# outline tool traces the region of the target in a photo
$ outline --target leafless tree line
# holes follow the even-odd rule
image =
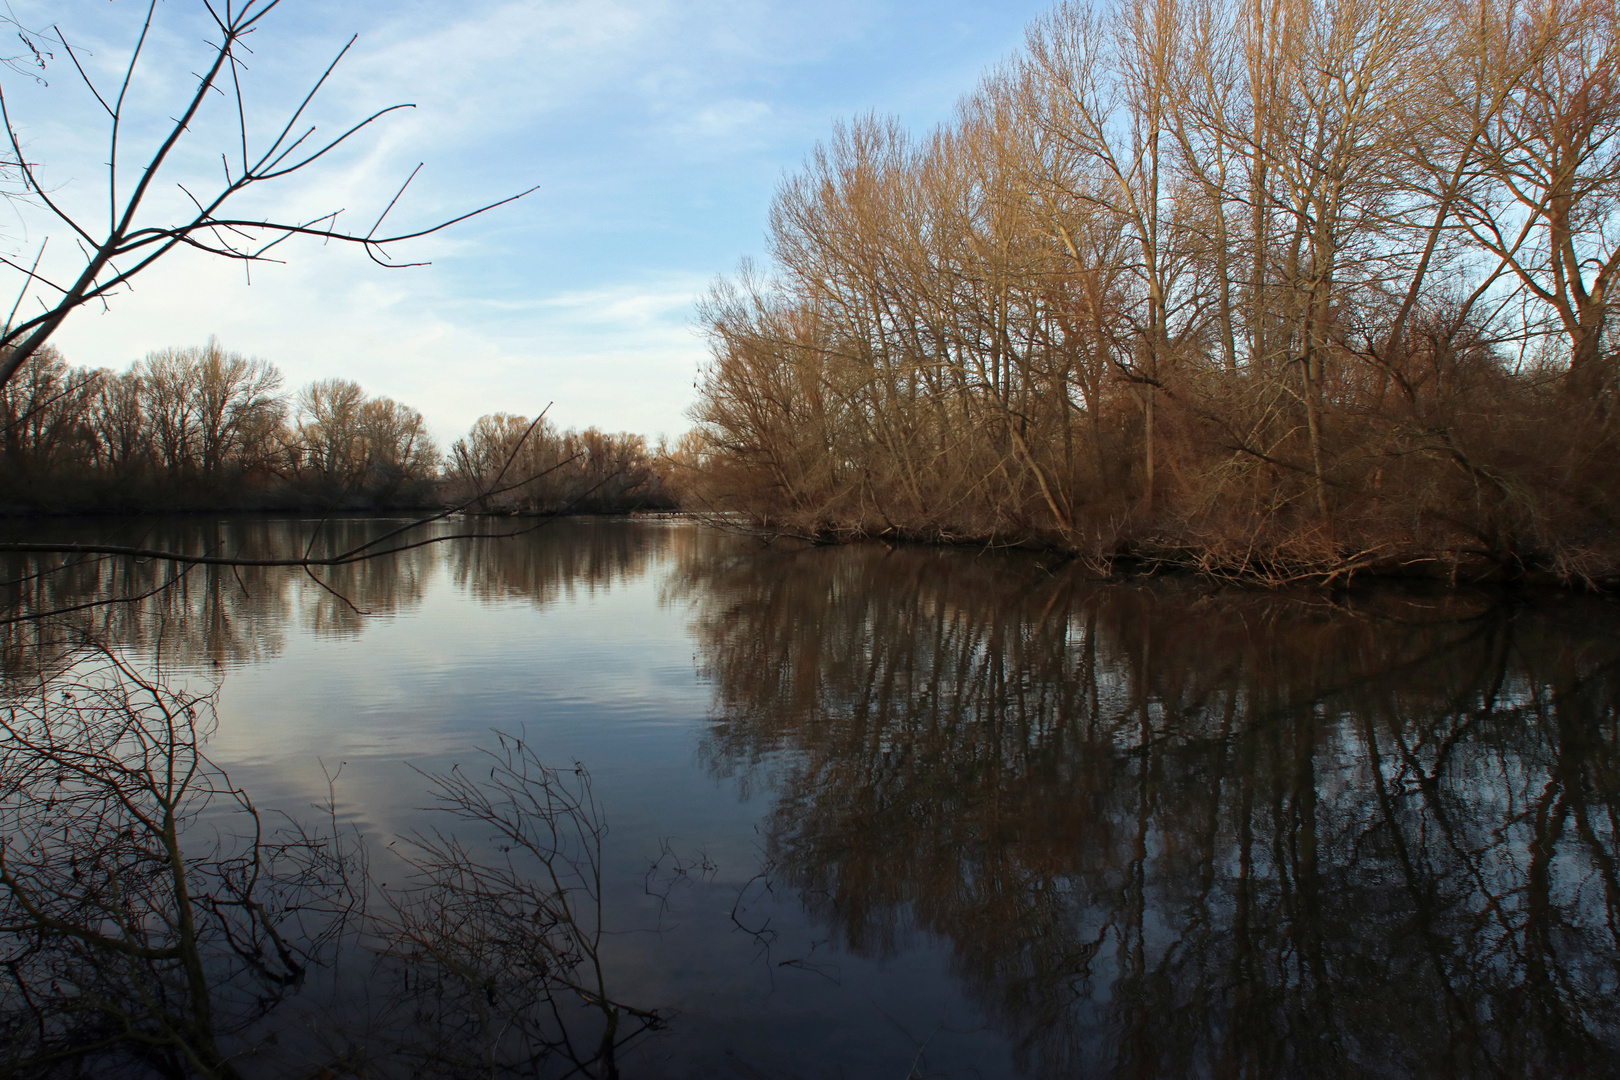
[[[988,75],[950,123],[920,139],[876,116],[843,124],[779,190],[770,216],[772,272],[751,268],[717,286],[702,311],[714,354],[701,379],[696,428],[675,454],[684,493],[693,505],[746,514],[763,527],[824,537],[871,535],[1051,543],[1105,561],[1122,555],[1189,562],[1211,571],[1284,577],[1418,566],[1592,581],[1614,574],[1615,364],[1608,313],[1620,255],[1613,229],[1620,174],[1620,11],[1608,0],[1121,0],[1110,5],[1062,4],[1030,27],[1024,48]]]
[[[249,506],[418,506],[471,499],[477,511],[627,508],[671,505],[653,469],[654,456],[640,436],[569,431],[501,413],[482,418],[442,456],[418,410],[341,379],[323,379],[288,394],[281,373],[269,362],[226,350],[213,338],[206,346],[157,350],[122,372],[73,368],[49,345],[38,351],[0,390],[0,476],[5,502],[20,506],[146,509]]]
[[[417,504],[429,500],[428,486],[438,473],[439,453],[419,412],[390,398],[369,396],[358,384],[342,379],[319,380],[289,395],[274,364],[226,350],[213,338],[206,346],[155,350],[123,372],[72,367],[49,345],[32,356],[0,390],[0,422],[5,426],[1,470],[10,503],[58,508],[78,500],[90,507],[253,505],[252,500]]]

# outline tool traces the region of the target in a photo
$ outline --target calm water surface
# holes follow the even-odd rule
[[[327,798],[326,771],[337,770],[337,815],[363,832],[379,882],[399,871],[387,843],[427,822],[422,774],[474,763],[499,730],[520,734],[551,765],[589,767],[609,830],[604,853],[605,978],[618,1000],[671,1017],[620,1057],[625,1077],[1468,1076],[1620,1076],[1620,613],[1610,601],[1572,598],[1519,602],[1378,592],[1335,598],[1220,589],[1193,582],[1105,583],[1028,556],[907,548],[774,549],[676,521],[568,520],[521,538],[461,540],[322,575],[325,586],[291,571],[199,569],[147,601],[83,615],[98,637],[195,686],[219,681],[218,726],[207,749],[259,805],[299,812]],[[127,539],[251,554],[302,550],[313,520],[169,521],[124,527]],[[34,611],[151,589],[162,569],[90,563],[11,588]],[[10,627],[4,657],[13,685],[24,685],[66,654],[27,624]],[[320,545],[376,533],[383,522],[326,522]],[[273,1054],[243,1066],[277,1076]]]

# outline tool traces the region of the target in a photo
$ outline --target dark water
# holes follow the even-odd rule
[[[391,840],[435,824],[426,774],[485,767],[496,729],[517,734],[549,765],[587,765],[608,831],[601,854],[603,984],[617,1001],[666,1019],[618,1052],[624,1077],[1023,1076],[1616,1076],[1620,1062],[1620,609],[1604,599],[1429,596],[1383,591],[1334,598],[1229,590],[1192,582],[1100,583],[1028,556],[882,547],[787,550],[670,521],[580,521],[517,538],[463,540],[320,575],[202,567],[144,601],[7,626],[3,660],[16,696],[81,660],[85,633],[184,686],[218,687],[218,723],[206,750],[260,806],[308,814],[337,768],[335,816],[362,834],[375,886],[405,872]],[[381,979],[364,936],[320,956],[321,969],[226,1041],[242,1074],[421,1075],[355,1035]],[[153,590],[167,570],[108,560],[13,583],[13,610],[54,610]],[[162,522],[129,539],[246,554],[303,550],[314,521]],[[377,532],[375,520],[326,523],[314,550]],[[508,1074],[565,1074],[556,1056]],[[11,986],[7,1017],[27,1013]],[[13,561],[10,579],[43,569]]]

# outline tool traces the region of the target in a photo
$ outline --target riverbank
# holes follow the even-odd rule
[[[20,501],[0,489],[0,520],[127,518],[160,515],[276,515],[297,514],[390,515],[411,514],[425,517],[451,511],[486,517],[584,515],[626,515],[645,511],[668,512],[679,508],[672,498],[662,493],[641,497],[582,498],[576,502],[524,507],[503,506],[480,510],[461,483],[447,480],[418,483],[403,497],[389,499],[339,492],[322,493],[289,487],[256,489],[246,486],[234,492],[211,489],[176,490],[146,498],[133,497],[138,493],[125,492],[122,498],[65,497]]]
[[[1117,540],[1113,545],[1076,546],[1065,536],[1049,531],[996,532],[934,528],[905,530],[889,526],[877,531],[849,525],[809,525],[697,511],[682,511],[712,527],[753,535],[767,542],[787,539],[815,546],[872,543],[885,545],[1035,552],[1051,556],[1050,567],[1076,562],[1098,578],[1194,576],[1225,584],[1272,589],[1296,586],[1337,589],[1360,583],[1419,583],[1454,588],[1485,586],[1565,592],[1620,593],[1620,564],[1590,562],[1578,572],[1558,568],[1554,554],[1544,551],[1492,551],[1479,547],[1458,547],[1435,550],[1402,549],[1391,545],[1317,557],[1263,557],[1252,551],[1234,559],[1230,553],[1162,542]]]

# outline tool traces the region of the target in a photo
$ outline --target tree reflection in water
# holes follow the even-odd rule
[[[882,956],[918,929],[949,945],[957,974],[1037,1075],[1613,1075],[1620,1066],[1619,619],[1608,602],[1567,600],[1533,606],[1380,594],[1340,602],[1218,590],[1190,584],[1098,585],[1018,557],[871,548],[745,554],[697,530],[585,529],[372,563],[330,583],[361,611],[408,610],[441,568],[479,598],[540,601],[640,574],[661,553],[682,567],[671,588],[695,601],[701,662],[717,697],[704,752],[716,772],[774,782],[768,843],[776,871],[853,952]],[[531,917],[560,888],[523,852],[418,845],[415,886],[352,915],[353,865],[325,829],[242,828],[252,801],[204,760],[191,792],[208,797],[183,845],[209,1012],[204,1022],[179,935],[171,848],[83,773],[68,809],[53,792],[60,771],[23,763],[45,751],[12,689],[4,772],[7,892],[1,1073],[107,1074],[106,1063],[155,1075],[304,1074],[521,1073],[573,1058],[603,1075],[602,1033],[651,1019],[617,1007],[591,976],[600,907],[588,831],[571,835],[568,912]],[[177,665],[210,667],[276,651],[282,632],[348,633],[365,623],[345,601],[285,571],[199,571],[141,604],[98,608],[49,637],[27,622],[0,641],[0,665],[10,687],[60,679],[87,635]],[[11,567],[12,610],[29,612],[152,587],[156,567],[89,563],[44,576]],[[311,978],[358,926],[382,959],[356,1012],[320,1011],[357,981],[316,994]],[[233,523],[223,540],[179,525],[173,542],[275,549],[305,525]],[[535,772],[543,805],[584,798],[568,771]],[[150,794],[162,756],[104,774]],[[69,809],[90,843],[78,863],[57,838]],[[134,751],[125,734],[77,743],[115,756]],[[71,925],[148,951],[135,956],[66,930]],[[481,802],[451,794],[446,810],[479,816]],[[521,930],[526,961],[502,963]],[[99,1059],[81,1054],[96,1039],[113,1039]],[[508,776],[540,763],[515,757]]]
[[[354,849],[335,828],[312,832],[283,816],[263,813],[202,750],[213,720],[211,695],[194,695],[142,674],[114,652],[101,652],[34,694],[10,695],[0,718],[0,1027],[0,1071],[30,1075],[93,1075],[126,1067],[163,1076],[237,1077],[230,1048],[325,960],[362,906]]]
[[[562,529],[541,529],[520,537],[462,540],[450,545],[419,547],[390,557],[320,569],[318,582],[296,568],[199,566],[188,569],[118,557],[0,556],[0,684],[25,684],[57,669],[89,639],[152,653],[177,666],[229,666],[261,661],[278,654],[290,628],[334,636],[360,633],[370,617],[406,612],[420,603],[427,581],[444,566],[455,583],[482,601],[525,600],[539,604],[640,576],[670,533],[659,527],[611,528],[575,520]],[[317,555],[354,548],[400,523],[392,518],[361,518],[326,520],[242,516],[215,520],[171,518],[94,527],[92,535],[192,554],[223,553],[252,557],[290,557],[307,550]],[[32,538],[73,540],[86,525],[49,522],[10,530]],[[510,521],[457,520],[423,529],[424,533],[486,529],[496,534],[512,530]]]
[[[419,604],[430,576],[442,570],[476,598],[543,602],[641,575],[665,534],[659,529],[598,529],[576,522],[563,536],[545,530],[515,539],[469,540],[320,571],[320,581],[288,568],[198,566],[184,573],[150,562],[103,558],[11,557],[0,568],[0,925],[0,1075],[317,1076],[616,1075],[616,1051],[660,1018],[611,998],[604,980],[600,836],[605,828],[584,769],[548,769],[521,740],[502,738],[476,775],[454,771],[421,778],[447,827],[473,827],[478,842],[430,831],[396,843],[408,879],[391,890],[369,882],[365,847],[329,813],[316,829],[259,807],[205,752],[215,697],[172,684],[129,657],[154,657],[165,670],[221,667],[274,655],[289,627],[322,635],[359,633],[369,615],[388,615]],[[168,550],[265,556],[353,547],[395,524],[386,520],[239,519],[142,522],[140,540]],[[337,974],[340,956],[376,958],[365,977]]]
[[[768,839],[772,866],[855,953],[881,956],[913,927],[949,942],[956,973],[1018,1047],[1022,1067],[1035,1075],[1244,1076],[1614,1075],[1620,1068],[1620,752],[1620,622],[1611,603],[1567,599],[1540,607],[1382,595],[1342,603],[1189,585],[1102,585],[1012,557],[866,547],[689,560],[677,589],[697,599],[701,665],[715,687],[714,719],[703,751],[715,772],[776,785]]]
[[[401,839],[408,880],[391,891],[370,881],[362,838],[340,826],[331,803],[317,829],[259,807],[203,749],[214,725],[213,696],[174,687],[108,650],[88,649],[63,673],[30,693],[13,691],[0,700],[0,1076],[193,1077],[228,1080],[245,1076],[486,1077],[568,1075],[615,1077],[617,1051],[661,1019],[611,998],[602,973],[601,838],[607,830],[582,766],[564,773],[546,767],[520,739],[504,736],[472,773],[422,774],[446,821],[473,825],[494,843],[433,831]],[[369,953],[378,959],[372,976],[344,982],[336,962]]]

